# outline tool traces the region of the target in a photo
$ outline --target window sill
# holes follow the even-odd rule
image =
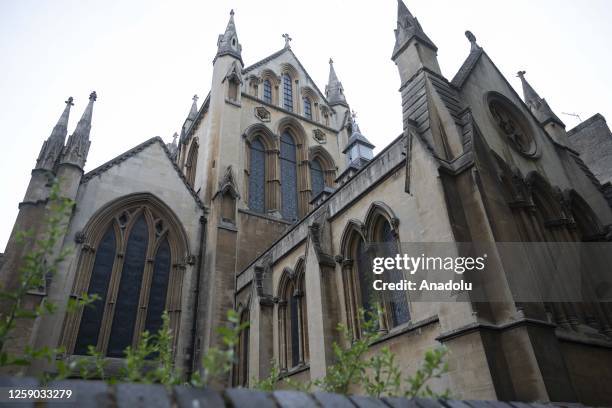
[[[278,380],[291,377],[292,376],[302,372],[309,371],[310,367],[308,363],[304,364],[298,365],[297,366],[287,369],[282,370],[278,377]]]

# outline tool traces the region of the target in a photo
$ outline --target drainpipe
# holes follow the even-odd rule
[[[196,275],[196,281],[194,301],[194,312],[192,324],[190,351],[189,353],[191,361],[187,361],[187,378],[191,379],[192,374],[197,370],[196,351],[197,327],[199,307],[200,287],[202,268],[205,258],[207,231],[207,218],[203,214],[200,218],[201,231],[200,232],[200,246],[197,266]]]

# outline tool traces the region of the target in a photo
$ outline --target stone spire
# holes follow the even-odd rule
[[[395,31],[396,40],[393,52],[393,59],[409,42],[414,37],[421,43],[435,51],[437,51],[437,47],[424,32],[419,22],[410,12],[402,0],[398,0],[397,23],[397,27]]]
[[[173,138],[171,143],[167,143],[166,145],[170,153],[172,160],[176,160],[178,149],[178,145],[177,140],[179,136],[177,132],[173,133]]]
[[[181,129],[181,134],[179,139],[181,143],[186,143],[187,132],[196,119],[198,114],[198,109],[197,105],[198,97],[196,93],[192,99],[192,104],[188,116],[187,116]]]
[[[193,98],[192,99],[192,104],[188,117],[189,120],[190,118],[193,122],[197,116],[198,112],[197,103],[198,99],[199,99],[197,94],[194,94]]]
[[[73,107],[73,98],[69,97],[65,102],[66,106],[57,123],[53,129],[50,136],[44,143],[39,154],[36,165],[36,169],[42,169],[53,170],[54,167],[62,151],[67,133],[67,129],[71,105]]]
[[[93,104],[97,99],[97,95],[94,90],[89,97],[89,102],[81,118],[77,124],[76,128],[72,135],[68,139],[68,141],[62,152],[61,163],[65,163],[72,164],[83,169],[86,161],[89,149],[91,143],[89,139],[90,134],[93,109]]]
[[[328,83],[325,89],[326,98],[330,106],[336,105],[340,104],[348,107],[345,96],[343,92],[343,88],[341,83],[338,78],[333,65],[333,60],[330,58],[329,62],[330,66],[329,78]]]
[[[564,124],[551,109],[545,99],[540,97],[530,84],[527,81],[524,76],[527,71],[520,71],[516,74],[521,80],[525,103],[527,104],[534,115],[543,125],[553,122],[565,128]]]
[[[349,163],[356,163],[360,166],[373,158],[373,150],[375,146],[362,134],[356,120],[356,113],[353,111],[350,117],[351,125],[351,135],[345,148],[343,149],[343,153],[349,153]]]
[[[218,50],[213,63],[217,58],[225,55],[229,55],[234,57],[238,59],[242,65],[241,51],[242,47],[238,40],[236,29],[234,21],[234,13],[233,8],[230,12],[230,17],[224,34],[219,35],[217,44],[218,46]]]

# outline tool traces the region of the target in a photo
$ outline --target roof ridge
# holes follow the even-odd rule
[[[262,65],[279,56],[287,50],[291,49],[289,48],[285,47],[260,60],[249,66],[244,68],[242,71],[243,74],[248,72]]]
[[[160,136],[155,136],[126,151],[83,175],[79,184],[84,184],[93,178],[104,173],[111,168],[123,162],[139,153],[156,142],[161,146],[167,158],[181,180],[200,208],[205,209],[205,206],[195,191],[190,185],[182,172],[174,161],[172,160],[170,151]]]
[[[453,78],[450,82],[454,87],[461,88],[466,81],[482,55],[484,51],[481,47],[475,48],[477,49],[472,49],[457,72]]]

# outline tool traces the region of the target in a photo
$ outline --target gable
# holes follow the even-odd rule
[[[179,194],[203,210],[204,206],[197,194],[187,182],[183,174],[171,158],[171,154],[161,137],[154,137],[117,156],[111,160],[85,174],[81,180],[81,185],[94,184],[98,186],[111,185],[116,191],[121,186],[130,191],[146,191],[157,192],[161,196],[167,195],[169,190],[172,194]],[[81,187],[79,191],[88,189],[88,187]]]
[[[248,78],[252,76],[261,78],[265,71],[272,71],[278,78],[283,73],[288,71],[299,80],[300,88],[308,87],[314,91],[320,100],[322,104],[329,106],[325,96],[308,73],[297,57],[290,48],[284,48],[267,57],[243,69],[242,73],[244,78]]]

